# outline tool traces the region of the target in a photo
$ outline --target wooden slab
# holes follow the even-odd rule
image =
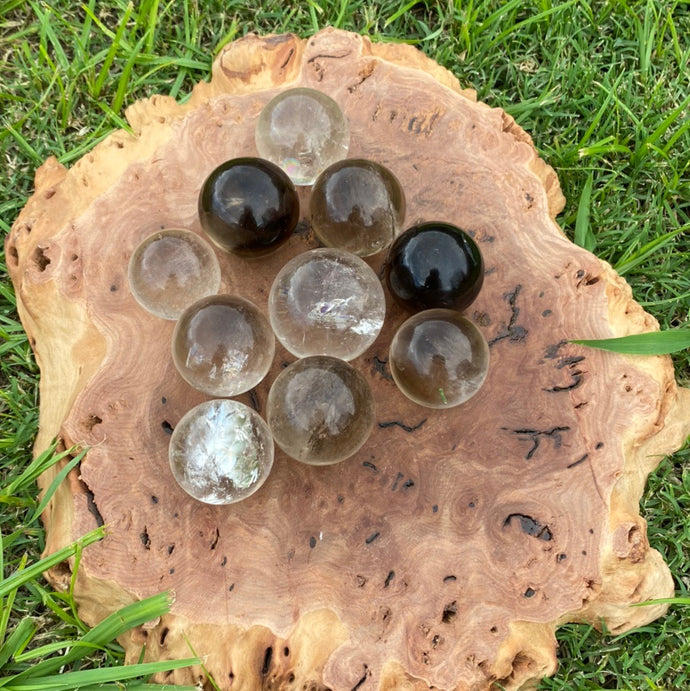
[[[556,670],[555,628],[566,621],[604,622],[616,634],[662,615],[664,606],[629,608],[629,603],[673,594],[672,579],[658,552],[650,549],[638,505],[647,474],[690,432],[690,395],[677,387],[669,357],[625,357],[570,345],[569,339],[607,337],[656,330],[657,322],[632,300],[630,287],[605,263],[567,240],[554,219],[565,204],[554,171],[539,158],[529,137],[506,113],[478,102],[452,75],[409,46],[375,44],[355,34],[327,29],[310,38],[249,36],[225,47],[214,63],[211,83],[199,83],[184,106],[163,95],[133,104],[126,113],[135,134],[116,131],[68,170],[51,158],[36,173],[36,189],[5,242],[21,315],[41,369],[40,453],[57,436],[65,449],[76,443],[91,449],[54,498],[45,515],[49,552],[62,546],[104,521],[108,538],[84,551],[74,591],[84,620],[94,623],[123,604],[167,589],[175,594],[172,612],[124,637],[128,659],[164,659],[188,656],[190,643],[221,689],[458,689],[521,688]],[[205,176],[224,159],[255,154],[253,131],[260,110],[282,88],[308,85],[330,94],[345,110],[352,132],[351,156],[371,158],[389,167],[402,182],[408,201],[407,225],[426,220],[452,221],[475,234],[488,269],[482,293],[469,311],[491,344],[491,370],[479,395],[461,407],[441,412],[417,407],[396,391],[386,364],[391,334],[407,316],[389,300],[386,327],[374,345],[355,363],[371,382],[377,406],[376,430],[358,455],[334,467],[306,467],[278,453],[272,475],[256,496],[231,507],[210,507],[194,501],[175,485],[166,462],[169,434],[184,413],[205,397],[183,382],[170,361],[171,324],[140,310],[126,283],[127,260],[140,240],[160,227],[186,227],[201,233],[196,213],[197,195]],[[289,258],[315,245],[304,210],[300,231],[284,249],[256,263],[220,254],[224,290],[250,298],[264,310],[272,277]],[[242,400],[263,409],[270,383],[290,357],[279,348],[269,378]],[[205,679],[201,668],[175,672],[159,680],[180,683]],[[50,574],[57,587],[69,582],[70,564]],[[309,189],[301,189],[302,208],[307,209]]]

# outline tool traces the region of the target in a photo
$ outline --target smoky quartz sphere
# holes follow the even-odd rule
[[[343,360],[327,356],[312,356],[300,360],[290,365],[279,374],[270,390],[267,403],[267,421],[277,445],[290,457],[309,465],[328,465],[342,461],[358,451],[370,435],[374,422],[374,402],[370,387],[361,373]]]
[[[132,295],[144,309],[163,319],[176,320],[189,305],[200,298],[217,293],[221,284],[221,273],[219,263],[211,246],[197,234],[185,229],[165,229],[149,235],[135,248],[128,266],[128,282]]]
[[[395,335],[390,347],[389,364],[393,378],[401,392],[414,402],[430,408],[448,408],[461,404],[475,395],[485,381],[489,365],[489,348],[486,340],[475,324],[456,311],[443,309],[434,309],[417,313],[404,322]]]
[[[409,309],[416,310],[443,308],[462,310],[468,307],[480,292],[484,278],[484,264],[479,248],[471,237],[455,225],[441,222],[430,222],[413,226],[401,234],[390,247],[385,264],[386,281],[392,295],[398,303]]]
[[[223,250],[247,258],[262,256],[271,252],[288,240],[299,221],[299,201],[294,185],[283,171],[273,163],[258,158],[246,157],[229,160],[217,167],[204,182],[199,195],[198,208],[201,226],[210,239]]]
[[[241,394],[256,386],[266,375],[271,365],[275,349],[275,340],[268,321],[254,304],[238,296],[216,295],[198,301],[185,310],[175,327],[172,339],[172,355],[175,366],[184,379],[196,389],[213,396],[229,397]]]
[[[360,258],[348,252],[332,248],[319,248],[302,253],[287,263],[276,276],[269,295],[269,319],[277,338],[288,351],[297,357],[316,355],[330,355],[348,361],[358,357],[373,343],[383,326],[385,314],[385,298],[382,286],[374,271]]]
[[[308,88],[293,88],[282,92],[271,100],[262,110],[259,116],[255,132],[256,147],[260,156],[277,164],[296,185],[312,185],[320,173],[331,164],[345,157],[349,146],[349,128],[346,118],[337,103],[323,92]]]
[[[343,249],[361,256],[373,255],[388,246],[400,231],[405,215],[405,196],[399,181],[388,169],[378,163],[362,159],[347,159],[330,165],[316,180],[311,194],[310,203],[311,224],[315,234],[324,245]]]
[[[185,491],[199,501],[217,505],[237,502],[253,494],[264,483],[272,467],[274,455],[274,445],[268,426],[258,414],[246,405],[227,399],[207,401],[193,408],[185,414],[173,431],[169,446],[169,462],[174,478]]]

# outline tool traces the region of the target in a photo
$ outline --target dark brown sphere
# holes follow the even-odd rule
[[[294,186],[286,173],[273,163],[257,158],[246,157],[229,160],[217,167],[204,182],[199,197],[199,216],[202,227],[210,239],[219,247],[228,252],[246,257],[255,257],[265,255],[283,244],[293,232],[299,219],[299,200]]]
[[[390,247],[385,264],[386,282],[391,293],[398,303],[411,310],[422,310],[440,308],[463,310],[471,304],[480,292],[484,278],[484,264],[479,248],[471,237],[461,229],[451,224],[442,222],[428,222],[411,227],[399,236]]]

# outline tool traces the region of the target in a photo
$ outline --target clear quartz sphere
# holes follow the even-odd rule
[[[186,413],[174,429],[169,443],[169,461],[173,475],[178,483],[186,492],[199,501],[216,505],[233,503],[246,498],[258,490],[267,478],[273,464],[274,452],[273,440],[266,422],[253,410],[244,404],[226,399],[217,399],[201,403]]]
[[[348,252],[332,248],[318,248],[299,255],[287,263],[276,276],[269,295],[269,318],[277,338],[288,351],[297,357],[316,355],[329,355],[348,361],[358,357],[373,343],[383,326],[385,314],[385,297],[381,283],[374,272],[362,259]]]
[[[415,403],[432,408],[447,408],[459,405],[469,399],[480,389],[487,375],[489,364],[489,348],[486,340],[475,324],[456,311],[445,309],[433,309],[417,313],[402,324],[392,340],[389,355],[389,364],[393,378],[401,392]]]
[[[165,229],[149,235],[135,249],[128,264],[128,283],[133,296],[142,307],[156,316],[170,320],[176,320],[188,306],[200,298],[217,293],[221,284],[221,273],[218,260],[210,244],[193,232],[182,229]]]
[[[276,444],[290,457],[309,465],[329,465],[342,461],[357,452],[368,439],[374,424],[374,401],[369,385],[361,373],[343,360],[327,356],[313,356],[296,361],[281,372],[272,385],[267,402],[267,420]]]
[[[256,147],[260,156],[276,164],[285,171],[295,185],[311,185],[320,173],[331,164],[345,157],[349,146],[349,128],[346,118],[337,103],[324,93],[313,89],[300,87],[286,90],[274,97],[262,110],[259,116],[255,132]]]
[[[381,164],[363,159],[348,159],[331,164],[316,180],[310,198],[310,209],[311,223],[315,234],[324,245],[343,249],[361,256],[370,256],[387,247],[397,236],[404,220],[406,206],[404,192],[397,178]]]
[[[212,396],[229,397],[241,394],[256,386],[266,375],[272,363],[275,350],[275,339],[268,321],[254,304],[238,296],[216,295],[197,301],[182,314],[174,330],[172,340],[172,355],[175,366],[184,379],[195,388]]]

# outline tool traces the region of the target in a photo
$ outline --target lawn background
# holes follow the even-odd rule
[[[556,169],[568,203],[558,220],[570,238],[612,264],[631,283],[635,299],[658,319],[662,328],[687,327],[690,308],[690,272],[688,265],[690,218],[690,6],[688,2],[569,1],[369,2],[358,0],[213,2],[205,0],[123,2],[119,0],[77,2],[0,0],[0,229],[4,237],[32,191],[34,170],[51,154],[68,167],[114,129],[126,126],[123,109],[139,98],[163,92],[183,101],[196,81],[209,78],[211,61],[220,46],[249,32],[310,34],[328,25],[364,33],[377,40],[410,42],[455,74],[463,86],[475,87],[481,100],[506,110],[532,137],[541,155]],[[51,594],[40,577],[41,565],[30,571],[41,555],[44,534],[37,516],[35,473],[57,459],[51,454],[32,462],[31,445],[37,429],[37,369],[16,312],[3,254],[0,261],[0,560],[5,577],[0,587],[0,688],[29,690],[37,680],[60,672],[66,688],[86,688],[111,668],[113,680],[120,674],[121,650],[112,641],[116,628],[89,634],[77,618],[70,593]],[[688,568],[690,549],[690,449],[663,460],[650,481],[641,507],[652,546],[661,551],[674,574],[678,598],[667,616],[636,632],[614,637],[581,625],[567,625],[558,632],[560,670],[539,689],[690,689],[690,574]],[[673,356],[679,383],[690,386],[690,355],[687,350]],[[163,598],[125,617],[130,624],[167,606]],[[66,672],[82,670],[82,677],[65,677]],[[128,688],[147,688],[136,680]]]

